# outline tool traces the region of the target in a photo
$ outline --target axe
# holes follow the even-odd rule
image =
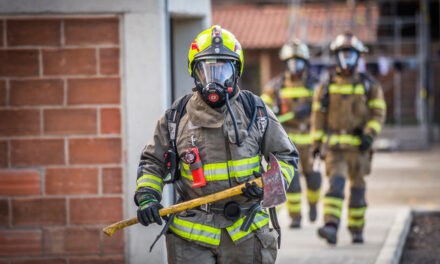
[[[264,193],[263,200],[261,204],[262,208],[272,208],[281,204],[285,203],[287,199],[284,184],[282,177],[281,168],[277,160],[273,154],[269,152],[270,170],[266,172],[259,178],[249,181],[250,184],[255,183],[264,189]],[[245,187],[245,183],[229,189],[209,195],[180,203],[159,210],[159,215],[163,216],[193,208],[205,204],[217,201],[242,194],[242,188]],[[135,224],[139,223],[137,217],[120,221],[104,228],[103,231],[107,236],[111,237],[116,231]]]

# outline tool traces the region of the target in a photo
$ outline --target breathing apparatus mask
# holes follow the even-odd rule
[[[306,61],[302,59],[298,58],[291,58],[286,61],[286,64],[289,71],[293,76],[301,76],[305,70],[307,65]]]
[[[211,107],[216,108],[223,106],[226,103],[227,97],[231,97],[236,94],[236,73],[235,66],[231,60],[211,59],[205,59],[197,62],[194,68],[194,78],[197,89],[203,100]]]
[[[360,56],[359,52],[353,49],[341,49],[336,51],[337,62],[340,69],[344,74],[349,74],[353,73],[354,70],[357,65],[358,60]]]
[[[239,138],[238,126],[236,119],[229,102],[229,98],[235,95],[237,91],[237,84],[236,86],[237,77],[236,68],[232,60],[216,59],[205,59],[197,62],[194,68],[194,78],[197,89],[203,100],[210,106],[214,108],[218,108],[226,104],[226,106],[233,122],[235,131],[236,143],[239,146],[243,145]]]

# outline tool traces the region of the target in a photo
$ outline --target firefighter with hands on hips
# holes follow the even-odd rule
[[[329,179],[329,188],[323,200],[324,208],[324,219],[325,225],[318,230],[318,235],[326,240],[330,244],[336,244],[337,236],[344,199],[344,189],[347,179],[350,184],[350,193],[348,205],[348,227],[351,234],[353,243],[363,243],[363,230],[365,222],[365,214],[367,205],[365,195],[366,187],[365,176],[370,173],[372,154],[372,144],[374,139],[380,132],[385,119],[386,107],[382,88],[373,78],[364,73],[358,73],[356,67],[360,55],[368,51],[361,41],[350,33],[338,35],[329,47],[335,55],[337,60],[336,72],[318,88],[314,98],[312,118],[313,155],[320,155],[325,159],[326,173]]]
[[[163,184],[172,182],[181,202],[212,194],[241,184],[261,176],[263,172],[261,165],[263,156],[267,160],[270,152],[275,155],[281,166],[286,189],[292,180],[297,169],[298,153],[274,114],[267,108],[259,97],[247,91],[239,89],[237,82],[243,70],[243,54],[241,46],[232,33],[218,26],[214,26],[199,34],[191,44],[188,56],[188,70],[196,85],[193,92],[175,101],[170,109],[161,117],[156,126],[153,139],[143,150],[138,171],[135,201],[138,206],[138,219],[145,227],[152,223],[163,224],[158,212],[161,207]],[[277,255],[277,230],[269,229],[269,214],[259,205],[265,191],[257,185],[247,183],[243,189],[243,194],[191,209],[168,216],[166,237],[166,241],[169,263],[196,263],[274,263]]]
[[[312,141],[310,134],[310,119],[312,106],[314,87],[317,82],[310,74],[308,70],[310,56],[308,47],[299,40],[295,41],[285,44],[280,51],[280,59],[285,63],[286,69],[282,76],[270,82],[265,88],[261,97],[266,104],[272,108],[277,115],[279,121],[287,132],[289,137],[298,149],[300,154],[300,166],[302,174],[305,176],[307,187],[307,198],[309,205],[309,218],[312,222],[316,220],[317,214],[317,210],[316,205],[319,199],[321,183],[321,172],[313,170],[313,158],[310,154],[310,149]],[[291,228],[299,228],[301,224],[301,192],[300,177],[295,177],[287,192],[287,206],[292,221],[290,225]]]

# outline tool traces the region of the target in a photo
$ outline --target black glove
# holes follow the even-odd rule
[[[242,188],[243,195],[249,198],[254,199],[261,199],[263,198],[264,190],[260,187],[254,182],[251,185],[248,181],[245,186],[245,187]],[[253,174],[257,179],[263,175],[259,172],[254,171]]]
[[[313,151],[311,153],[313,158],[321,157],[320,156],[320,148],[318,147],[315,148],[311,150]]]
[[[294,114],[296,119],[304,119],[310,116],[312,108],[311,109],[311,104],[299,104],[295,109]]]
[[[361,139],[361,143],[359,147],[359,148],[361,151],[365,151],[371,148],[373,140],[373,139],[370,135],[366,134],[364,134]]]
[[[147,226],[152,223],[156,223],[160,225],[162,225],[162,220],[159,214],[159,209],[163,208],[163,207],[159,202],[155,196],[151,194],[146,194],[144,195],[143,195],[139,204],[137,215],[139,221],[142,225]]]

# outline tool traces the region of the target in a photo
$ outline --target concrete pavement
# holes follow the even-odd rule
[[[347,205],[345,203],[342,222],[339,233],[337,246],[328,246],[324,240],[319,239],[316,233],[318,227],[322,225],[322,215],[318,216],[318,223],[312,224],[307,221],[307,217],[303,217],[303,228],[296,230],[287,228],[290,222],[287,211],[283,208],[280,213],[280,220],[282,227],[282,247],[278,255],[277,264],[294,263],[375,263],[380,255],[385,244],[390,240],[388,236],[394,234],[397,218],[402,209],[407,207],[430,209],[440,208],[440,159],[440,146],[437,146],[426,152],[384,152],[375,154],[372,173],[367,179],[367,198],[369,206],[366,216],[365,245],[351,245],[351,238],[346,226]],[[303,216],[307,216],[306,205],[303,198]],[[325,179],[323,190],[326,190],[327,183]],[[320,205],[320,214],[323,207]]]

